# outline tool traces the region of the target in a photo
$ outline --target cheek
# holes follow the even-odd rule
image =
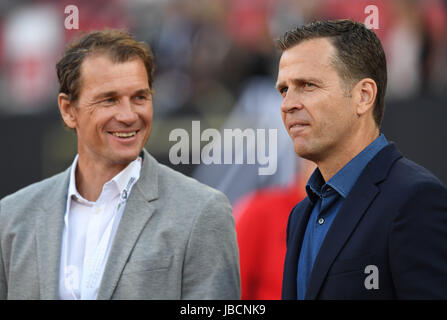
[[[352,130],[354,124],[353,122],[352,113],[346,108],[339,104],[331,104],[332,109],[326,111],[322,125],[325,133],[332,137],[332,139],[338,139],[342,136],[346,135],[346,133]]]
[[[281,111],[281,117],[284,125],[286,128],[286,113],[285,113]]]
[[[107,134],[107,130],[108,124],[112,122],[114,118],[114,113],[109,110],[105,109],[103,110],[99,110],[89,115],[90,117],[90,122],[89,131],[92,136],[95,135],[98,137],[103,137],[105,132]]]
[[[145,122],[146,126],[150,127],[152,122],[153,116],[153,109],[151,104],[150,106],[144,109],[139,113],[139,117]]]
[[[114,118],[113,115],[109,115],[105,114],[103,115],[99,115],[93,118],[95,120],[94,124],[97,131],[100,132],[105,130],[107,123],[111,122]]]

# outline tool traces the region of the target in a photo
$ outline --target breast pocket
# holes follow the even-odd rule
[[[324,283],[320,296],[321,299],[365,299],[374,298],[366,288],[364,282],[367,275],[364,273],[365,269],[368,265],[374,264],[374,255],[371,254],[350,259],[346,259],[335,261],[330,270]]]
[[[127,262],[113,295],[112,299],[126,300],[127,299],[135,300],[156,299],[162,300],[169,299],[179,299],[181,286],[178,280],[179,276],[178,266],[174,262],[174,256],[164,255],[155,255],[151,258],[137,259],[132,259]]]
[[[158,255],[151,258],[145,259],[132,259],[128,261],[123,271],[123,275],[128,274],[139,272],[160,270],[167,269],[171,266],[173,258],[174,257],[170,255],[166,255],[162,256]]]
[[[329,272],[328,276],[340,275],[341,274],[353,272],[364,271],[366,266],[374,264],[374,254],[368,254],[357,257],[346,259],[338,260],[334,262]]]

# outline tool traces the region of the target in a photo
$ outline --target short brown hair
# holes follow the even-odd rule
[[[57,74],[60,86],[59,93],[65,93],[70,101],[76,101],[79,97],[81,85],[81,66],[86,57],[98,54],[107,54],[111,59],[115,63],[125,62],[135,58],[140,58],[143,62],[146,68],[148,79],[149,88],[152,88],[154,64],[152,52],[148,45],[143,42],[138,42],[128,32],[121,30],[107,29],[102,31],[94,31],[81,35],[81,37],[74,39],[67,47],[62,57],[56,65]]]
[[[353,84],[364,78],[372,78],[376,83],[378,89],[373,112],[374,119],[378,127],[380,127],[384,112],[385,105],[384,101],[387,83],[387,71],[385,54],[380,41],[374,32],[366,28],[364,24],[348,20],[332,20],[330,21],[315,21],[306,25],[293,29],[285,33],[277,42],[278,47],[283,51],[295,46],[303,41],[318,38],[328,38],[336,50],[336,57],[334,57],[332,62],[338,72],[339,76],[352,88]]]

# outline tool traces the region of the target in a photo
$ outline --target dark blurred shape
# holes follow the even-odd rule
[[[54,116],[49,116],[45,114],[38,114],[31,116],[13,116],[6,118],[0,116],[0,135],[5,138],[0,140],[0,148],[1,152],[0,163],[0,175],[1,179],[0,188],[0,198],[12,193],[19,189],[44,178],[43,170],[44,166],[44,146],[45,136],[48,132],[48,130],[55,122],[59,124],[60,120]],[[62,130],[62,123],[60,125]]]
[[[397,143],[400,150],[405,156],[428,169],[438,177],[442,181],[447,185],[447,132],[446,128],[447,114],[447,98],[418,97],[413,99],[390,103],[386,104],[385,114],[382,126],[382,130],[388,139]]]

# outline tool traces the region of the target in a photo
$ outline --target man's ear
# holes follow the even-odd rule
[[[374,80],[370,78],[364,78],[357,83],[353,88],[352,95],[355,100],[356,108],[357,115],[360,116],[366,113],[371,110],[372,113],[374,105],[375,100],[377,93],[377,86]]]
[[[60,93],[58,96],[58,105],[62,118],[64,122],[69,128],[74,129],[76,128],[77,120],[75,106],[73,102],[69,100],[68,96],[64,93]]]

